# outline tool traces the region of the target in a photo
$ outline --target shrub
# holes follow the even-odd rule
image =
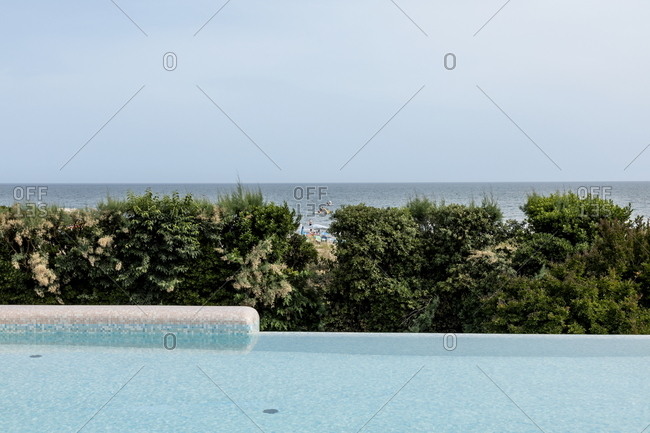
[[[460,268],[474,252],[488,249],[504,240],[507,231],[502,222],[502,215],[497,205],[493,201],[486,199],[479,206],[472,203],[468,205],[437,203],[424,199],[415,199],[408,203],[407,208],[418,228],[418,237],[419,285],[424,289],[425,297],[420,303],[419,310],[414,313],[416,323],[411,329],[420,331],[439,332],[463,332],[463,306],[469,295],[469,286],[458,283],[468,269]]]
[[[46,208],[37,208],[27,205],[16,204],[10,208],[0,213],[0,234],[4,243],[4,260],[9,262],[12,268],[23,273],[23,278],[10,272],[8,276],[9,281],[16,281],[18,285],[13,299],[30,299],[36,303],[44,303],[61,302],[61,281],[53,268],[55,256],[61,253],[57,245],[60,241],[61,233],[70,222],[70,218],[63,210],[53,206]],[[31,293],[20,293],[24,289]]]
[[[248,305],[256,308],[260,314],[261,328],[265,330],[290,330],[303,329],[306,323],[314,323],[314,313],[320,310],[321,305],[305,283],[310,277],[311,267],[317,260],[316,252],[306,239],[296,233],[299,221],[294,211],[284,204],[265,203],[261,194],[249,192],[240,185],[232,194],[220,197],[216,208],[219,221],[217,226],[218,234],[211,240],[203,240],[200,254],[186,273],[178,292],[165,298],[165,303],[178,303],[218,305]]]
[[[516,250],[512,257],[512,266],[519,275],[533,277],[550,265],[556,263],[562,263],[572,254],[576,252],[576,248],[566,239],[547,233],[528,233],[525,237],[521,237],[515,240],[516,246]]]
[[[568,240],[573,246],[593,241],[598,230],[598,224],[602,219],[615,220],[621,222],[628,221],[632,212],[631,206],[621,207],[614,204],[612,200],[607,200],[590,195],[583,198],[572,192],[562,193],[558,192],[547,196],[542,196],[535,194],[529,196],[526,203],[521,208],[525,213],[528,223],[534,232],[550,234]]]
[[[325,326],[330,330],[389,332],[404,330],[409,313],[417,307],[418,291],[417,282],[419,241],[417,227],[410,214],[404,209],[379,209],[361,205],[342,207],[336,211],[330,229],[337,239],[336,259],[331,290],[327,293],[331,316]]]
[[[521,333],[569,333],[614,334],[646,333],[650,331],[650,317],[647,309],[642,308],[639,304],[640,295],[638,285],[634,282],[622,280],[619,275],[613,274],[602,277],[586,277],[561,264],[538,278],[530,279],[520,277],[511,279],[485,303],[492,312],[492,316],[485,325],[485,329],[490,332]]]
[[[114,245],[115,257],[120,263],[114,278],[116,283],[121,286],[134,297],[134,302],[147,304],[160,302],[163,292],[172,292],[179,284],[183,276],[190,268],[194,259],[198,258],[201,250],[200,241],[201,230],[205,228],[203,222],[214,217],[215,210],[205,202],[197,201],[189,194],[182,198],[177,193],[167,196],[160,197],[147,190],[141,197],[130,193],[125,201],[109,201],[99,206],[100,224],[106,232],[111,234]]]

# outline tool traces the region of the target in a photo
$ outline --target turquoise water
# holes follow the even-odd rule
[[[97,336],[85,346],[81,335],[77,345],[63,343],[65,338],[27,342],[17,336],[6,338],[0,346],[0,432],[351,432],[612,432],[641,433],[650,423],[650,337],[476,336],[365,334],[315,334],[263,333],[241,343],[240,350],[221,350],[180,336],[173,350],[163,347],[161,334],[159,347],[118,347],[98,345]]]

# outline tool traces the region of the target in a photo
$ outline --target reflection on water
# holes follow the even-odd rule
[[[0,332],[0,344],[25,345],[93,346],[113,347],[144,348],[166,350],[201,349],[237,353],[246,353],[252,350],[256,343],[258,337],[258,333],[225,333],[203,332],[190,332],[170,326],[168,329],[142,332],[112,330],[108,332],[95,331],[85,332],[79,329],[66,331]]]

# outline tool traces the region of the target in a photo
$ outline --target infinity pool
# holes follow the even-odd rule
[[[283,432],[467,432],[611,432],[642,433],[650,423],[650,337],[496,336],[465,335],[262,333],[244,336],[170,335],[159,333],[146,340],[117,346],[116,337],[106,340],[97,335],[50,333],[48,338],[34,339],[19,335],[4,335],[0,344],[0,432]]]

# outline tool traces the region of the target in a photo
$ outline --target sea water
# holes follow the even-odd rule
[[[305,225],[311,220],[316,224],[329,225],[330,215],[318,214],[319,207],[324,204],[326,209],[333,211],[342,206],[362,203],[377,207],[400,207],[417,196],[450,203],[479,203],[486,197],[495,200],[502,210],[504,218],[522,220],[524,215],[520,208],[530,193],[548,194],[558,191],[571,191],[581,196],[590,193],[613,201],[622,206],[631,204],[635,215],[650,216],[650,182],[549,182],[535,183],[531,182],[495,183],[323,183],[306,182],[300,183],[247,184],[247,188],[260,189],[267,200],[281,204],[285,202],[300,214]],[[10,205],[17,201],[31,201],[71,208],[95,207],[108,197],[124,199],[129,191],[140,194],[148,188],[159,194],[169,194],[175,191],[181,194],[192,193],[195,197],[216,200],[219,196],[233,191],[235,184],[59,184],[25,185],[0,184],[0,205]]]

